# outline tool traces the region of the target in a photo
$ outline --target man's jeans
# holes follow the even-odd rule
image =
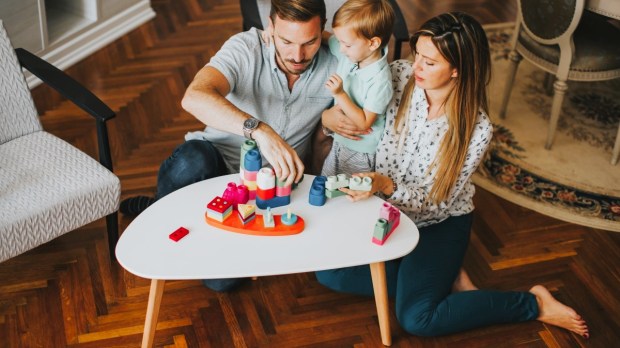
[[[171,156],[162,163],[158,174],[156,199],[160,199],[170,193],[188,185],[207,179],[229,174],[227,167],[219,151],[213,144],[205,140],[188,140],[176,148],[173,152]],[[203,280],[204,285],[212,290],[220,292],[230,290],[241,283],[243,279],[231,278],[233,279],[213,279]]]

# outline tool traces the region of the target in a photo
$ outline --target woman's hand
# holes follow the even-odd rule
[[[380,174],[376,172],[371,172],[367,173],[361,173],[353,174],[353,176],[360,177],[370,177],[372,181],[371,191],[359,191],[353,190],[346,188],[341,188],[340,190],[348,195],[348,199],[353,202],[363,200],[373,196],[376,192],[380,192],[387,195],[391,195],[393,192],[393,183],[392,179],[387,176]]]

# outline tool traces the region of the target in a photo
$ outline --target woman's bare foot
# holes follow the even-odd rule
[[[462,268],[461,268],[458,275],[453,284],[452,288],[452,292],[460,292],[465,291],[478,290],[478,288],[473,284],[466,271]]]
[[[529,292],[535,295],[538,303],[539,311],[539,316],[536,320],[549,324],[564,328],[574,332],[586,338],[589,338],[589,332],[585,320],[571,308],[556,300],[548,290],[543,285],[536,285],[529,290]]]

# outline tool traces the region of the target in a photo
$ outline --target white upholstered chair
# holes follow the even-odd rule
[[[583,81],[599,81],[620,78],[620,30],[608,22],[608,18],[584,10],[584,0],[518,0],[518,15],[510,56],[511,64],[500,108],[500,117],[505,118],[512,87],[519,63],[522,57],[546,72],[555,76],[553,86],[554,92],[545,147],[551,149],[564,97],[568,87],[566,80]],[[611,163],[616,165],[620,152],[620,129],[619,127],[612,153]]]
[[[117,213],[120,195],[120,180],[111,172],[112,166],[105,121],[115,116],[113,112],[95,96],[65,74],[24,49],[14,49],[0,20],[0,262],[4,261],[47,242],[59,236],[103,217],[107,217],[108,239],[112,258],[118,235]],[[22,70],[22,66],[28,70],[93,116],[97,125],[100,163],[68,143],[43,130]]]

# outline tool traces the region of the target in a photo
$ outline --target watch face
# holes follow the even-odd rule
[[[254,118],[247,118],[249,119],[245,120],[243,125],[245,129],[252,130],[256,129],[258,126],[259,122],[260,121]]]

